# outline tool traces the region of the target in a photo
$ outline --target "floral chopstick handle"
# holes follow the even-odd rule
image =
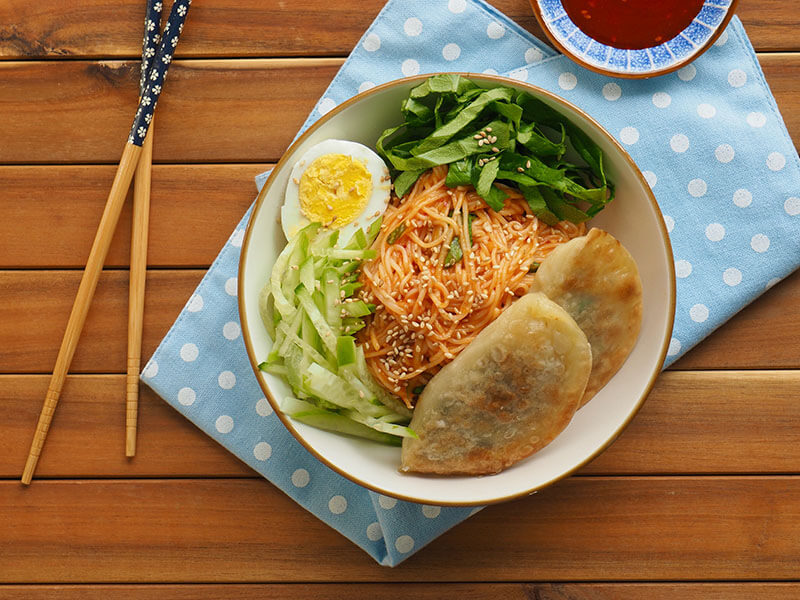
[[[141,96],[145,89],[148,75],[154,58],[156,53],[156,49],[160,41],[160,31],[161,13],[163,5],[161,1],[151,0],[147,0],[147,7],[145,17],[140,80],[139,92]]]
[[[173,52],[177,46],[191,2],[191,0],[174,0],[167,22],[162,33],[158,48],[153,59],[153,64],[148,74],[145,87],[141,94],[140,102],[133,123],[129,136],[128,142],[138,146],[142,145],[146,136],[172,57]]]

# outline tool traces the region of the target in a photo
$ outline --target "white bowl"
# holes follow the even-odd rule
[[[609,231],[625,245],[638,264],[643,284],[644,315],[640,336],[629,358],[609,383],[577,414],[567,428],[547,447],[499,474],[480,477],[433,477],[399,473],[400,449],[324,431],[297,422],[280,413],[279,400],[292,394],[289,385],[282,379],[260,371],[256,366],[267,357],[272,344],[258,314],[258,296],[281,249],[286,243],[278,219],[291,167],[310,146],[329,138],[352,140],[373,147],[382,130],[400,123],[400,103],[412,87],[422,82],[427,76],[404,79],[378,86],[335,107],[298,138],[277,164],[258,197],[244,238],[239,269],[239,307],[243,336],[251,364],[265,395],[289,431],[318,459],[352,481],[389,496],[432,505],[479,505],[507,500],[533,492],[568,475],[592,459],[614,440],[638,411],[662,367],[672,329],[675,303],[675,284],[671,247],[661,213],[648,185],[628,154],[601,126],[576,107],[550,93],[533,86],[502,77],[465,74],[484,87],[503,85],[528,91],[570,118],[599,145],[605,154],[606,173],[616,186],[616,199],[589,223]]]

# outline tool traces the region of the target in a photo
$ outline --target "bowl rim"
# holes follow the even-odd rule
[[[529,0],[536,20],[548,39],[561,53],[580,66],[596,73],[608,76],[625,79],[645,79],[668,74],[678,70],[692,62],[706,52],[725,30],[734,15],[739,0],[732,0],[726,10],[726,14],[706,42],[686,57],[664,68],[632,73],[609,70],[587,62],[559,41],[546,21],[542,13],[539,0]]]
[[[241,248],[237,273],[237,303],[242,334],[249,362],[260,387],[275,413],[292,436],[321,463],[352,482],[372,491],[412,503],[430,503],[430,500],[387,490],[362,480],[326,459],[298,433],[288,416],[283,413],[262,377],[254,351],[253,344],[244,306],[244,266],[254,228],[255,217],[261,208],[274,179],[274,174],[287,164],[289,156],[317,129],[340,112],[366,97],[398,85],[413,85],[441,73],[457,74],[472,79],[498,85],[509,85],[525,88],[581,115],[605,135],[621,154],[639,180],[651,206],[661,218],[658,222],[661,238],[670,261],[674,260],[670,238],[660,208],[650,187],[639,168],[625,149],[603,126],[579,107],[549,91],[528,83],[501,76],[466,72],[437,72],[396,79],[373,87],[342,102],[317,120],[292,142],[275,165],[256,198],[249,218]],[[571,468],[541,484],[508,495],[481,501],[435,501],[436,506],[482,506],[504,502],[535,493],[571,475],[590,462],[609,447],[627,427],[640,410],[661,372],[668,349],[675,316],[676,302],[676,281],[674,269],[668,269],[669,311],[667,322],[667,334],[662,342],[658,361],[633,409],[627,417],[594,452]]]

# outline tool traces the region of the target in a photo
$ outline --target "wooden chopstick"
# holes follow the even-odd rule
[[[129,282],[128,332],[126,388],[126,420],[125,453],[127,457],[135,457],[138,417],[139,375],[141,359],[141,347],[146,276],[153,137],[152,120],[149,131],[145,139],[134,179]],[[144,94],[161,29],[161,3],[154,0],[147,0],[144,29],[140,75],[140,97]]]
[[[88,259],[65,331],[21,479],[24,485],[30,484],[38,462],[62,388],[82,330],[125,198],[135,171],[172,56],[192,0],[175,0],[173,4],[158,47],[145,91],[142,95],[128,140],[124,148]]]

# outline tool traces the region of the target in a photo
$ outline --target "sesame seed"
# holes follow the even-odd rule
[[[526,163],[526,168],[530,168],[531,166],[531,162],[529,159]]]
[[[291,265],[290,269],[291,268],[293,270],[298,270],[299,268],[299,266],[297,265]]]
[[[295,185],[299,185],[299,179],[295,177],[291,179]]]
[[[473,137],[474,139],[479,140],[481,137],[481,135],[479,134],[475,134]]]
[[[486,141],[483,139],[481,139],[478,141],[478,145],[479,147],[483,146]]]
[[[521,173],[524,172],[524,168],[523,167],[519,167],[518,166],[517,171]]]
[[[496,153],[498,153],[500,151],[499,148],[495,147],[492,147],[492,151]]]
[[[492,128],[490,127],[486,127],[485,131],[490,132],[492,132]]]

